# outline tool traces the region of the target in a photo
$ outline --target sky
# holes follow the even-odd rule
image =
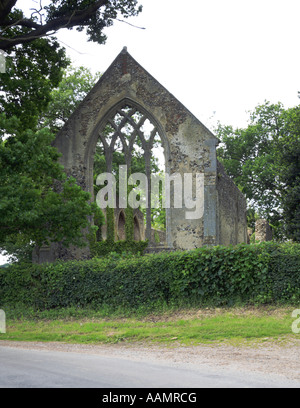
[[[286,108],[299,104],[298,93],[300,89],[300,55],[298,51],[300,32],[299,18],[300,12],[300,0],[250,0],[184,0],[139,0],[144,7],[142,13],[137,17],[125,21],[146,29],[142,30],[118,21],[104,32],[109,36],[105,45],[87,43],[85,34],[66,30],[61,31],[58,37],[66,46],[68,55],[72,58],[74,65],[83,65],[94,71],[104,72],[123,48],[127,46],[129,53],[153,76],[190,110],[196,117],[212,130],[218,121],[237,127],[246,126],[250,111],[267,100],[273,103],[282,102]]]
[[[89,42],[84,32],[80,33],[75,30],[62,30],[56,35],[75,66],[84,66],[91,69],[93,73],[105,71],[125,46],[135,59],[205,125],[212,131],[218,122],[235,127],[246,127],[250,112],[259,104],[269,101],[273,103],[282,102],[285,108],[293,107],[299,104],[298,91],[300,91],[300,56],[299,49],[300,27],[299,21],[300,11],[300,0],[294,0],[157,0],[139,0],[143,7],[143,11],[139,16],[125,20],[129,23],[145,29],[136,28],[126,23],[116,21],[113,26],[105,30],[108,39],[104,46]],[[33,0],[18,0],[18,7],[32,7]],[[0,264],[5,261],[0,255]]]

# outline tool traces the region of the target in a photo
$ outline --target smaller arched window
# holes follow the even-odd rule
[[[123,211],[121,211],[119,215],[118,220],[117,232],[118,240],[124,240],[126,239],[125,222],[125,216]]]
[[[135,215],[134,220],[134,240],[136,241],[140,241],[141,239],[141,235],[139,221],[137,217]]]

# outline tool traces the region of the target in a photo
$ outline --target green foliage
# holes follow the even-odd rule
[[[88,217],[97,214],[97,222],[101,225],[102,220],[96,205],[89,203],[90,195],[82,190],[73,178],[67,178],[62,167],[58,162],[59,154],[52,144],[55,133],[91,88],[97,77],[93,77],[89,71],[82,68],[63,71],[69,63],[65,56],[65,52],[54,39],[40,39],[8,51],[7,73],[0,75],[0,158],[0,247],[16,259],[30,259],[33,246],[39,246],[53,242],[61,242],[65,245],[84,245],[83,230],[88,227]],[[56,117],[58,111],[61,115]]]
[[[107,241],[112,243],[115,239],[115,232],[114,213],[114,209],[109,207],[107,207],[106,212],[107,234]]]
[[[275,143],[282,128],[282,121],[281,116],[284,110],[281,104],[273,105],[267,104],[259,106],[251,113],[249,126],[244,129],[234,129],[230,126],[220,126],[217,130],[217,135],[223,143],[217,151],[219,160],[223,163],[227,172],[234,180],[256,210],[263,216],[269,217],[270,213],[275,211],[279,204],[277,192],[279,181],[276,176],[275,159]]]
[[[15,116],[22,119],[18,124],[22,130],[35,129],[40,115],[46,108],[51,99],[51,90],[58,85],[62,77],[62,69],[66,68],[69,62],[65,54],[65,50],[59,47],[58,41],[46,39],[39,39],[29,44],[19,47],[8,52],[6,72],[0,75],[0,112],[4,112],[7,118],[11,118]]]
[[[112,309],[134,309],[140,307],[150,309],[160,305],[177,306],[230,305],[280,303],[300,305],[300,244],[288,244],[264,243],[264,244],[229,246],[205,247],[191,251],[166,253],[132,257],[117,254],[80,262],[73,261],[42,265],[13,265],[0,271],[0,306],[22,304],[42,310],[54,308],[77,307],[90,307],[96,309],[107,305]]]
[[[101,258],[102,257],[109,256],[112,254],[116,254],[124,256],[122,257],[127,257],[131,255],[143,255],[144,252],[148,245],[148,241],[132,241],[134,240],[114,241],[114,242],[107,240],[104,241],[96,242],[91,247],[92,256]]]
[[[160,239],[159,235],[157,231],[154,232],[154,237],[155,243],[159,244],[160,243]]]
[[[134,212],[132,208],[131,207],[127,207],[125,210],[125,232],[126,240],[130,242],[132,242],[134,239]]]
[[[219,126],[215,133],[222,142],[217,152],[218,158],[223,164],[227,172],[247,198],[249,203],[250,211],[248,219],[250,225],[253,229],[254,213],[267,219],[273,227],[273,231],[277,239],[288,238],[300,242],[300,194],[300,166],[299,162],[300,152],[300,107],[285,110],[282,104],[271,104],[267,102],[259,106],[251,113],[249,126],[244,129],[234,129],[230,126]]]
[[[71,244],[78,245],[83,245],[83,235],[82,230],[88,226],[88,216],[92,215],[97,211],[96,204],[89,204],[90,195],[81,189],[73,178],[68,178],[57,160],[59,155],[56,149],[51,146],[53,136],[47,128],[36,132],[31,130],[23,131],[15,131],[14,135],[8,138],[0,144],[0,198],[0,245],[2,249],[10,250],[12,242],[20,241],[20,245],[25,246],[32,243],[38,246],[51,242],[61,242],[67,245]],[[19,121],[15,118],[7,119],[3,113],[0,117],[0,127],[3,133],[10,129],[20,129]]]
[[[133,238],[120,241],[115,241],[114,232],[114,209],[107,208],[108,225],[107,236],[107,240],[102,240],[102,237],[99,236],[98,231],[91,229],[88,235],[89,245],[92,257],[105,257],[114,254],[122,255],[122,257],[127,257],[133,255],[140,255],[144,254],[144,252],[148,245],[148,241],[134,241]],[[101,225],[105,224],[103,214],[100,218]]]
[[[278,143],[277,155],[278,167],[281,169],[280,174],[280,179],[283,186],[281,190],[282,192],[282,200],[283,216],[285,220],[285,232],[287,236],[297,242],[300,242],[300,106],[287,110],[284,116],[286,125],[284,134]]]
[[[58,153],[51,145],[55,133],[95,82],[91,74],[82,68],[62,74],[64,70],[70,63],[65,54],[65,49],[60,47],[52,33],[62,28],[76,27],[80,32],[86,26],[89,39],[102,43],[106,40],[102,29],[111,25],[117,16],[127,17],[138,14],[141,10],[136,0],[114,1],[100,3],[96,1],[51,1],[45,6],[41,3],[41,10],[26,17],[25,12],[16,8],[19,2],[4,0],[0,6],[0,49],[5,49],[8,55],[6,73],[0,75],[0,130],[1,134],[0,149],[0,247],[18,258],[26,258],[30,252],[32,245],[40,246],[52,242],[61,242],[65,245],[84,245],[83,230],[88,228],[88,218],[96,213],[96,205],[89,202],[90,196],[79,187],[74,179],[66,177],[62,168],[58,163]],[[98,217],[98,224],[103,221]]]
[[[6,264],[0,265],[0,268],[6,268],[10,265],[8,263]]]
[[[93,75],[89,69],[82,67],[76,68],[70,67],[66,70],[64,70],[62,79],[57,87],[52,90],[50,95],[51,99],[45,111],[39,119],[39,126],[41,127],[48,126],[52,132],[55,133],[63,126],[80,103],[93,87],[96,81],[100,78],[100,74]]]
[[[94,224],[97,229],[96,231],[95,238],[94,236],[95,241],[102,241],[102,237],[101,226],[105,224],[105,217],[103,213],[99,207],[97,205],[97,209],[94,215]]]

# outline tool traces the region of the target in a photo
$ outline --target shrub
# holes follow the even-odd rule
[[[125,257],[117,253],[105,257],[82,261],[56,262],[52,264],[38,265],[16,264],[0,271],[0,308],[4,308],[5,304],[12,306],[19,303],[42,310],[54,308],[77,307],[90,307],[97,309],[108,305],[112,309],[133,309],[144,308],[151,309],[169,305],[175,307],[179,306],[228,305],[241,305],[257,303],[300,303],[300,245],[267,243],[250,245],[205,247],[191,251],[163,253],[140,256]]]
[[[135,255],[143,255],[148,245],[148,241],[132,241],[128,240],[120,241],[114,241],[107,240],[103,241],[95,242],[90,245],[91,251],[93,257],[103,257],[107,256],[112,252],[120,254],[129,253]]]

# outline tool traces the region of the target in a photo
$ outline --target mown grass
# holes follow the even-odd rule
[[[300,339],[300,335],[293,334],[291,327],[294,320],[291,315],[294,308],[256,308],[207,309],[171,311],[159,314],[148,314],[143,316],[101,315],[101,312],[68,310],[53,312],[34,313],[16,317],[8,312],[6,334],[0,334],[0,340],[56,342],[91,344],[140,343],[172,345],[171,344],[189,345],[219,343],[244,344],[250,344],[268,341],[281,341],[289,339]]]

